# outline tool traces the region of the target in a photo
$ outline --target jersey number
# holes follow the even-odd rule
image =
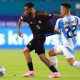
[[[72,36],[76,36],[76,25],[74,25],[73,27],[72,25],[72,30],[69,26],[65,27],[65,28],[68,38],[72,38]],[[70,31],[72,31],[72,35],[71,32]]]

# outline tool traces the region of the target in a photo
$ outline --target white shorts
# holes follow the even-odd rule
[[[54,47],[55,53],[58,54],[62,54],[63,53],[66,58],[73,58],[74,56],[74,49],[73,48],[71,49],[70,47],[66,47],[63,45],[57,45],[55,46]]]

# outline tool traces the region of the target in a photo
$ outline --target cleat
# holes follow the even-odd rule
[[[55,73],[51,73],[48,77],[49,78],[58,78],[62,75],[58,72],[53,72]]]
[[[27,73],[23,74],[23,77],[30,77],[35,75],[35,72],[33,71],[28,71]]]

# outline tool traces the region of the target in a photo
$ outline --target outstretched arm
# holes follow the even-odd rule
[[[53,18],[62,18],[62,15],[54,13],[52,14],[46,13],[48,12],[41,11],[37,11],[37,15],[44,16],[48,18],[48,19]]]

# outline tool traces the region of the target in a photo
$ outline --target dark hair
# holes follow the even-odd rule
[[[69,9],[71,8],[71,5],[68,3],[62,3],[61,6],[62,6]]]
[[[27,3],[23,6],[25,7],[29,7],[28,8],[34,7],[34,4],[31,2]]]

